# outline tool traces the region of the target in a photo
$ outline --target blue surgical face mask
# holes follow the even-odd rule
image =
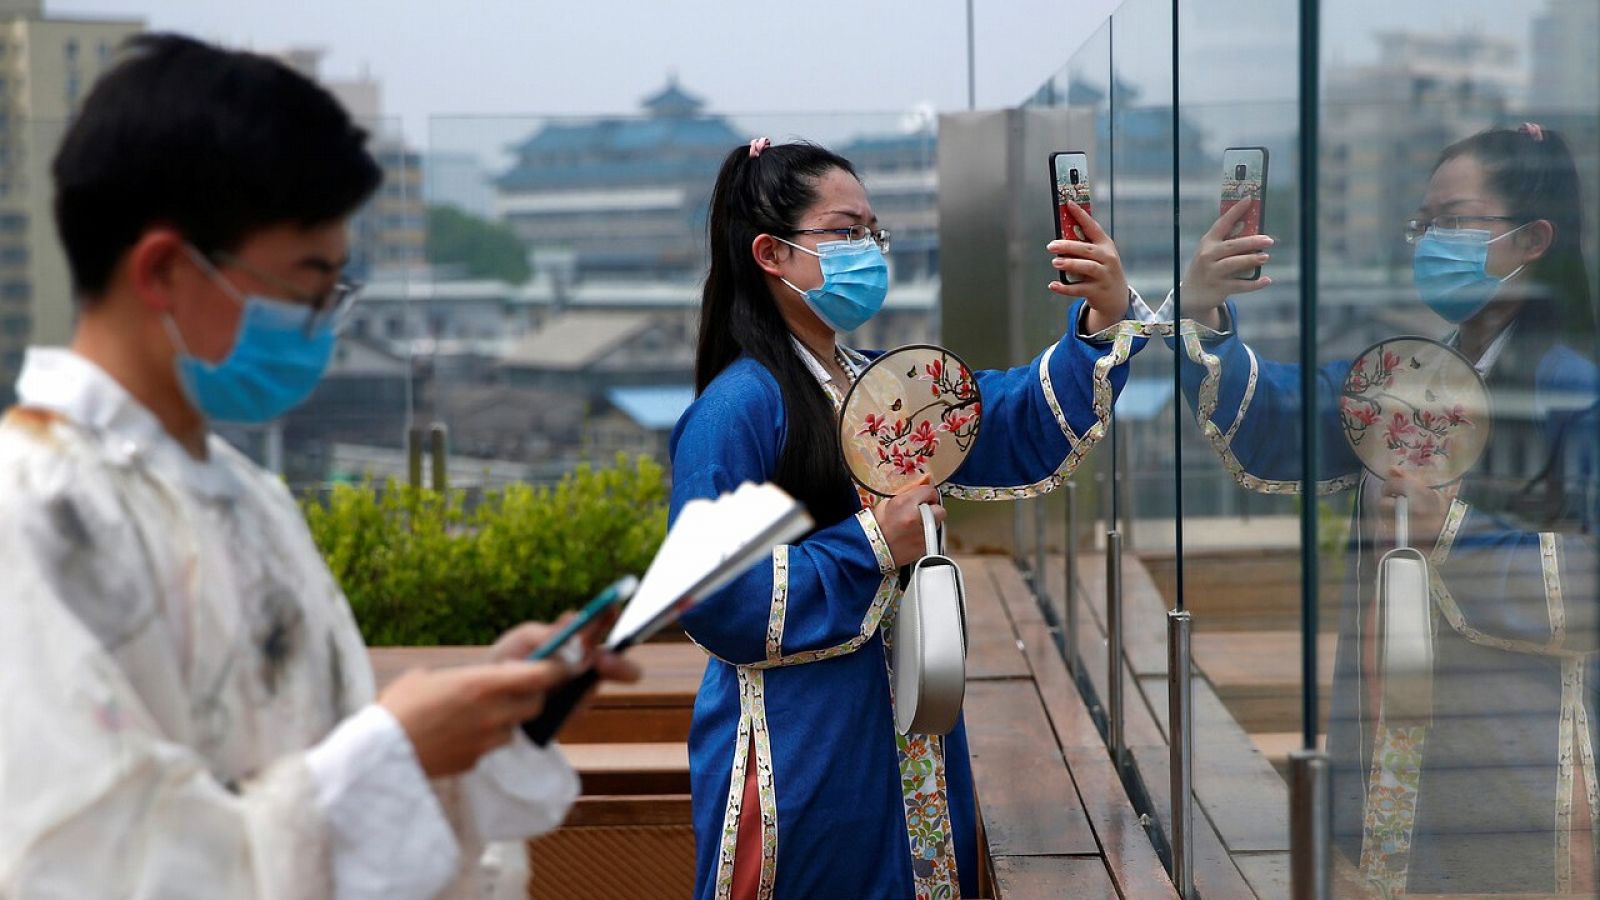
[[[1458,324],[1472,318],[1490,302],[1503,284],[1522,270],[1520,266],[1504,278],[1493,276],[1486,269],[1489,245],[1519,231],[1524,225],[1496,237],[1491,237],[1491,232],[1481,229],[1445,229],[1430,227],[1417,242],[1413,262],[1415,284],[1422,300],[1444,319]]]
[[[231,352],[219,363],[213,364],[189,354],[169,314],[164,323],[177,349],[178,378],[193,405],[211,421],[257,424],[275,420],[303,402],[318,385],[329,364],[336,339],[334,322],[329,319],[308,330],[308,321],[316,313],[310,307],[257,295],[245,296],[219,273],[200,253],[191,248],[190,252],[215,283],[244,308]]]
[[[818,288],[803,291],[785,278],[784,283],[802,296],[809,307],[821,320],[838,334],[853,331],[876,315],[883,307],[887,294],[889,279],[886,259],[875,241],[869,237],[854,241],[845,240],[821,242],[814,251],[781,238],[775,238],[796,249],[818,257],[824,281]]]

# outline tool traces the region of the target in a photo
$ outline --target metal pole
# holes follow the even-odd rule
[[[423,459],[423,429],[419,426],[412,426],[407,429],[407,476],[409,486],[413,489],[421,489],[423,485],[422,479]]]
[[[263,458],[266,470],[280,477],[284,475],[283,421],[279,419],[273,421],[266,426],[263,437]]]
[[[430,429],[430,448],[432,460],[432,486],[435,491],[443,492],[448,489],[448,470],[447,429],[443,424],[435,423]]]
[[[1075,479],[1066,483],[1066,500],[1067,512],[1066,537],[1064,541],[1065,555],[1065,577],[1063,621],[1065,630],[1065,653],[1067,666],[1074,676],[1078,676],[1078,660],[1076,598],[1077,577],[1076,572],[1077,537],[1076,486]]]
[[[1193,695],[1191,653],[1192,615],[1187,611],[1170,610],[1168,614],[1168,673],[1170,781],[1172,802],[1172,878],[1179,895],[1187,900],[1194,898],[1193,869],[1193,831],[1194,809],[1192,796],[1193,778]]]
[[[1035,595],[1042,608],[1049,605],[1049,593],[1045,571],[1047,522],[1046,517],[1046,500],[1041,497],[1034,500],[1034,547],[1033,578]]]
[[[975,43],[974,0],[966,0],[967,55],[968,110],[976,110],[975,95]]]
[[[1327,900],[1331,899],[1331,783],[1329,760],[1325,753],[1313,750],[1301,750],[1290,754],[1291,833],[1291,900]]]
[[[1301,247],[1299,314],[1300,335],[1301,441],[1301,552],[1302,706],[1303,750],[1291,756],[1291,896],[1297,900],[1324,900],[1331,897],[1331,778],[1327,757],[1317,749],[1318,709],[1319,547],[1316,482],[1320,469],[1317,290],[1319,275],[1318,190],[1320,138],[1320,0],[1301,0],[1299,12],[1299,110],[1300,144],[1299,186]]]
[[[1111,530],[1107,535],[1106,578],[1106,610],[1108,653],[1108,685],[1107,704],[1108,736],[1115,761],[1121,767],[1125,754],[1123,683],[1122,557],[1122,536],[1117,530]]]

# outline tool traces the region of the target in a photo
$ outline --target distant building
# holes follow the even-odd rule
[[[63,344],[69,339],[74,313],[70,278],[54,225],[50,167],[64,132],[95,79],[113,63],[119,45],[145,28],[142,20],[65,18],[46,15],[41,0],[0,0],[0,406],[10,403],[24,348],[29,344]]]
[[[497,217],[509,223],[532,249],[536,267],[544,267],[541,259],[570,258],[568,277],[574,280],[607,275],[688,281],[704,270],[705,209],[720,162],[730,149],[746,139],[722,117],[704,114],[702,101],[682,89],[675,80],[643,102],[644,116],[549,122],[514,148],[515,164],[495,181]]]
[[[322,84],[370,136],[369,148],[383,171],[383,182],[376,196],[351,219],[351,260],[347,271],[357,279],[369,279],[388,270],[420,270],[426,263],[426,223],[423,190],[423,163],[421,154],[408,148],[401,136],[397,121],[383,114],[381,84],[366,74],[352,80],[322,78],[321,65],[326,52],[319,48],[298,47],[279,52],[274,56],[301,74]]]
[[[423,159],[423,200],[429,206],[451,206],[480,218],[492,218],[494,214],[494,196],[487,171],[475,155],[467,153],[430,152]]]
[[[1378,35],[1379,57],[1374,65],[1330,69],[1323,127],[1321,221],[1325,266],[1374,267],[1393,274],[1409,268],[1411,249],[1400,240],[1404,222],[1414,213],[1439,152],[1448,144],[1485,127],[1500,123],[1525,91],[1527,72],[1521,67],[1516,39],[1496,35],[1389,32]]]
[[[1529,105],[1539,110],[1592,113],[1600,72],[1600,45],[1593,39],[1600,30],[1600,4],[1593,0],[1548,0],[1546,11],[1532,20]]]

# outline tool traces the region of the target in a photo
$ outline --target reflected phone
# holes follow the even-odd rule
[[[1261,234],[1264,226],[1268,160],[1268,151],[1263,147],[1231,147],[1223,150],[1223,165],[1220,211],[1223,215],[1239,204],[1250,204],[1241,220],[1227,237],[1234,238]],[[1262,269],[1258,267],[1235,276],[1238,280],[1259,280]]]
[[[1082,241],[1086,240],[1082,230],[1067,210],[1067,206],[1076,205],[1087,213],[1092,213],[1092,197],[1087,154],[1080,151],[1063,151],[1052,153],[1049,158],[1056,237]],[[1076,284],[1080,279],[1062,271],[1059,275],[1061,281],[1066,284]]]

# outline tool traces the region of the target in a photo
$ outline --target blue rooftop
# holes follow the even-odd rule
[[[1115,406],[1115,416],[1127,421],[1147,421],[1153,419],[1169,405],[1173,396],[1173,383],[1170,378],[1130,378],[1117,400]]]
[[[694,399],[694,388],[688,385],[661,386],[615,387],[606,392],[607,400],[641,427],[653,431],[666,431],[675,426],[678,420]]]

